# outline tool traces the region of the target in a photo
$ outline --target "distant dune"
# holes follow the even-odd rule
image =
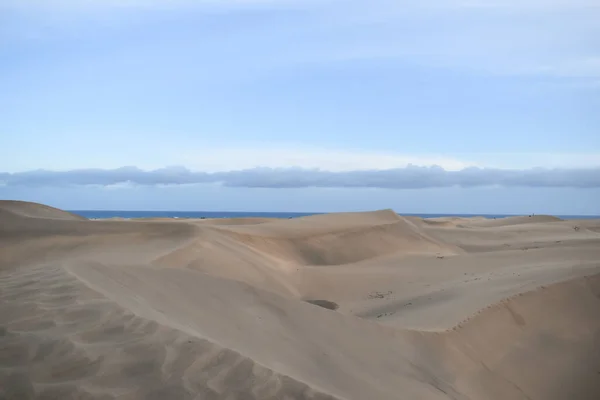
[[[48,206],[40,204],[20,201],[0,201],[0,212],[2,212],[4,217],[9,213],[24,217],[72,220],[86,220],[86,218],[72,213]]]
[[[532,216],[518,216],[495,219],[479,219],[475,221],[470,222],[470,225],[474,226],[485,227],[490,227],[509,226],[521,224],[530,224],[537,223],[556,222],[561,221],[561,219],[553,216],[543,215],[534,215]]]
[[[550,216],[512,217],[499,219],[402,217],[390,210],[319,215],[290,219],[165,219],[92,221],[57,209],[34,203],[0,201],[0,399],[326,399],[595,400],[600,398],[600,220],[566,221]]]

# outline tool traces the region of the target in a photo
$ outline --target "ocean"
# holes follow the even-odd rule
[[[107,210],[68,210],[68,211],[85,217],[91,219],[124,218],[147,218],[158,217],[181,218],[228,218],[251,217],[284,218],[294,218],[311,215],[324,214],[322,213],[277,212],[225,212],[203,211],[129,211]],[[430,213],[426,214],[404,213],[399,212],[400,215],[411,216],[415,216],[425,218],[448,217],[467,217],[482,216],[488,218],[502,218],[516,215],[500,214],[434,214]],[[557,215],[557,217],[564,219],[589,219],[600,218],[600,216],[568,215]]]

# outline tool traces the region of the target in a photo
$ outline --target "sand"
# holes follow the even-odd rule
[[[550,216],[514,217],[501,219],[401,217],[392,211],[319,215],[286,220],[252,218],[223,220],[164,219],[92,221],[42,204],[0,201],[0,399],[417,399],[580,400],[600,398],[600,220],[564,221]]]

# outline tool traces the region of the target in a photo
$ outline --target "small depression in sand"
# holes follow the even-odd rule
[[[389,210],[321,215],[291,219],[166,220],[91,220],[40,204],[0,201],[0,399],[323,399],[598,400],[600,394],[600,220],[569,221],[547,216],[520,217],[491,220],[483,218],[439,218],[430,220],[400,216]]]
[[[308,303],[327,309],[331,310],[335,310],[339,308],[338,304],[334,302],[326,300],[304,300]]]

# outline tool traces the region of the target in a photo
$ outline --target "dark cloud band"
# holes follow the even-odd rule
[[[0,184],[7,186],[113,185],[123,183],[129,183],[137,185],[172,185],[216,183],[232,187],[267,188],[302,188],[306,187],[411,189],[458,186],[463,187],[472,187],[496,185],[507,187],[553,187],[596,188],[600,187],[600,168],[574,169],[547,169],[539,168],[520,170],[512,170],[477,168],[468,168],[458,171],[448,171],[438,166],[422,167],[410,165],[404,168],[381,170],[361,170],[342,172],[335,172],[296,168],[275,169],[269,168],[258,168],[235,171],[209,173],[205,172],[194,172],[182,167],[170,167],[146,172],[136,167],[124,167],[116,169],[85,169],[65,171],[55,171],[41,170],[13,173],[0,173]]]

